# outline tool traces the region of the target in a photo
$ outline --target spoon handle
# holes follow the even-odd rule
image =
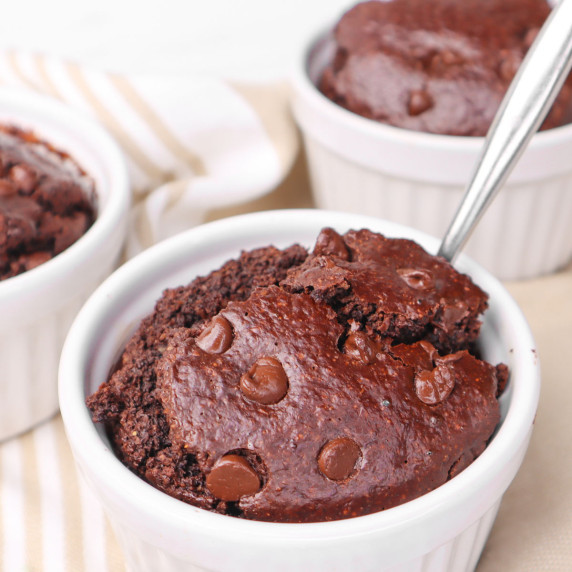
[[[517,162],[531,137],[538,129],[560,89],[572,65],[572,0],[561,0],[550,14],[525,57],[502,102],[489,129],[480,157],[470,183],[443,239],[438,254],[452,262],[469,237],[473,229]]]

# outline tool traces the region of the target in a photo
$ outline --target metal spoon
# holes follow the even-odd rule
[[[530,48],[508,90],[490,127],[476,168],[455,215],[442,241],[438,254],[452,262],[467,240],[479,220],[505,181],[533,135],[540,126],[572,66],[572,0],[561,0],[548,17]]]

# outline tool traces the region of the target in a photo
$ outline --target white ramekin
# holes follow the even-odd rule
[[[491,527],[503,495],[518,470],[528,444],[538,400],[540,377],[533,338],[521,311],[499,281],[465,256],[460,257],[457,266],[490,294],[490,308],[486,314],[480,343],[485,360],[508,363],[511,373],[509,388],[502,398],[502,423],[486,451],[461,474],[429,494],[387,511],[351,519],[325,523],[284,524],[249,521],[216,514],[187,505],[158,491],[127,469],[115,456],[102,427],[93,423],[84,401],[106,378],[126,340],[144,315],[149,314],[164,288],[185,284],[239,255],[240,250],[272,244],[282,247],[298,242],[311,248],[320,229],[328,225],[342,231],[352,228],[368,228],[392,236],[407,236],[435,251],[438,241],[420,232],[376,218],[359,215],[308,209],[264,212],[229,218],[200,226],[157,245],[128,262],[107,279],[84,306],[69,332],[60,363],[60,405],[67,434],[77,465],[106,510],[123,549],[130,570],[139,572],[228,571],[290,571],[385,570],[398,571],[413,570],[458,572],[474,568]]]
[[[475,167],[484,138],[436,135],[392,127],[357,115],[335,104],[318,91],[316,84],[323,70],[334,54],[335,45],[331,34],[323,34],[313,41],[300,57],[293,75],[293,113],[303,135],[315,200],[318,207],[377,216],[416,228],[435,236],[443,236],[455,212]],[[572,124],[538,133],[533,138],[509,179],[481,221],[465,250],[472,257],[500,279],[524,279],[552,272],[566,265],[572,256]]]
[[[0,90],[0,123],[12,124],[30,131],[72,157],[95,180],[98,211],[96,221],[84,236],[59,255],[34,269],[0,282],[0,441],[25,431],[58,411],[57,373],[60,354],[66,334],[79,308],[101,281],[113,270],[125,237],[127,213],[130,199],[126,167],[118,146],[99,125],[53,99],[26,92]]]

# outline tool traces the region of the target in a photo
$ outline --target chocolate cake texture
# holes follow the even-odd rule
[[[374,0],[357,4],[343,15],[334,30],[335,56],[324,71],[319,83],[320,90],[331,100],[357,114],[393,126],[430,133],[464,136],[482,136],[486,134],[500,103],[530,46],[551,10],[547,0]],[[572,108],[572,82],[568,78],[543,125],[544,130],[571,122]]]
[[[388,509],[429,492],[455,476],[481,454],[499,422],[498,394],[508,377],[506,366],[489,364],[474,355],[481,317],[487,306],[487,295],[445,260],[431,255],[409,239],[391,239],[364,229],[343,234],[323,228],[311,253],[298,244],[282,250],[270,246],[250,251],[185,286],[166,290],[129,341],[110,376],[87,401],[95,422],[104,422],[117,456],[136,474],[171,496],[201,508],[236,517],[275,522],[315,522],[348,518]]]
[[[81,237],[92,225],[96,216],[96,194],[94,181],[85,174],[73,158],[51,146],[31,132],[5,125],[0,127],[0,281],[12,277],[34,268],[62,252]]]

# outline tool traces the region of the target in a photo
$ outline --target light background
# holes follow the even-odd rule
[[[350,0],[57,0],[1,0],[0,48],[21,48],[43,51],[111,71],[166,73],[212,73],[232,79],[261,80],[279,79],[287,74],[299,47],[305,39],[326,22],[332,22],[351,4]]]

